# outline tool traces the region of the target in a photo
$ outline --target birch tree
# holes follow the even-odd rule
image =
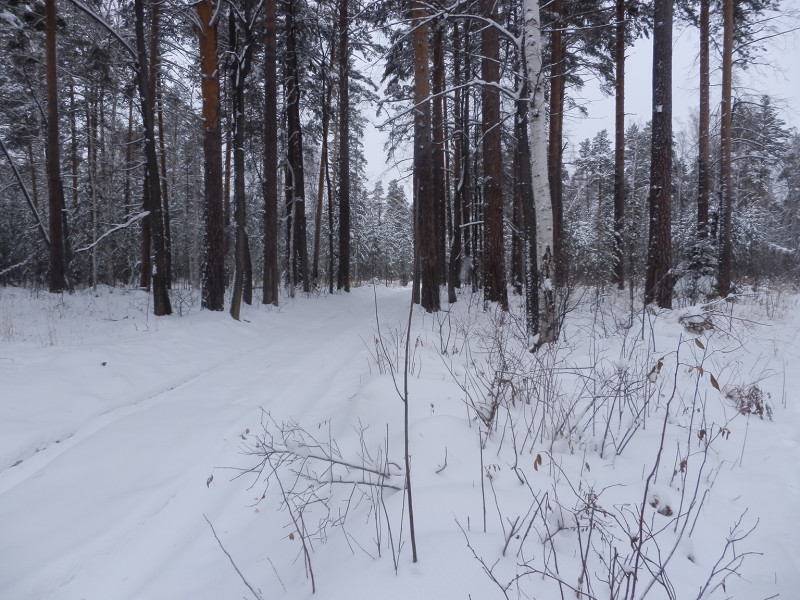
[[[524,36],[524,51],[527,74],[531,91],[529,113],[529,133],[532,185],[535,202],[538,284],[537,288],[539,312],[539,319],[536,335],[528,342],[536,346],[555,341],[559,333],[559,322],[556,310],[556,288],[554,283],[555,267],[553,252],[553,215],[548,177],[546,116],[544,89],[540,10],[539,0],[523,0]]]

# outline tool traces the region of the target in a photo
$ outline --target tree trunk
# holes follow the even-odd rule
[[[295,19],[295,0],[289,0],[286,5],[286,51],[285,96],[287,119],[287,137],[288,153],[286,187],[287,219],[289,250],[287,255],[289,263],[287,271],[290,281],[290,289],[299,281],[303,281],[303,292],[310,292],[308,272],[305,206],[305,193],[302,132],[300,117],[300,94],[297,49],[297,27]]]
[[[671,216],[670,212],[672,149],[672,133],[671,129],[672,109],[671,75],[672,67],[672,40],[673,0],[656,0],[654,16],[655,25],[653,35],[653,96],[650,191],[649,196],[649,234],[647,270],[645,286],[645,303],[656,302],[661,308],[671,308],[673,284],[671,270]]]
[[[150,56],[151,61],[150,84],[151,103],[155,112],[154,116],[158,130],[159,166],[160,170],[161,198],[163,221],[165,256],[165,280],[167,288],[171,288],[172,279],[171,238],[167,186],[166,159],[163,126],[163,112],[161,104],[161,93],[160,89],[161,81],[160,26],[160,11],[161,1],[151,2],[151,23]]]
[[[277,62],[276,26],[277,0],[265,0],[264,72],[265,100],[264,127],[264,176],[263,193],[265,206],[264,217],[264,256],[263,303],[277,306],[279,301],[278,236],[278,161]]]
[[[63,223],[64,197],[60,168],[59,119],[56,44],[56,0],[45,0],[46,53],[47,122],[46,165],[47,165],[50,255],[49,288],[50,293],[60,293],[67,289]]]
[[[541,26],[539,0],[524,0],[523,11],[525,26],[525,59],[529,85],[532,90],[529,111],[529,136],[532,190],[535,203],[535,222],[538,281],[537,280],[539,316],[538,330],[535,337],[528,341],[534,347],[555,341],[559,334],[559,322],[556,303],[555,266],[553,252],[554,235],[553,212],[548,176],[546,118],[541,37]]]
[[[615,266],[614,273],[618,289],[624,289],[625,281],[624,246],[625,224],[625,91],[624,87],[625,73],[625,50],[626,46],[625,7],[625,0],[616,0],[615,76],[615,144],[614,167],[614,250]]]
[[[699,119],[699,155],[698,168],[697,235],[699,239],[706,239],[708,235],[708,219],[710,188],[710,79],[709,52],[710,33],[709,22],[709,8],[710,0],[700,0],[700,96]]]
[[[447,203],[445,182],[446,178],[445,165],[445,143],[444,100],[445,71],[443,41],[443,32],[446,22],[442,19],[438,19],[435,25],[433,35],[432,62],[432,91],[433,95],[431,120],[432,134],[433,176],[434,202],[436,234],[436,262],[439,282],[447,284],[446,257],[446,223]]]
[[[91,261],[91,272],[90,285],[96,290],[98,273],[97,257],[98,249],[96,245],[98,234],[97,172],[97,95],[95,89],[87,87],[85,102],[86,106],[87,166],[88,194],[90,203],[92,236]]]
[[[489,25],[484,28],[482,34],[482,78],[485,83],[481,89],[482,105],[483,158],[484,172],[484,228],[485,234],[484,271],[484,291],[486,300],[499,303],[502,310],[508,311],[508,304],[504,257],[504,240],[503,223],[501,123],[500,118],[499,73],[499,33],[496,27]],[[484,17],[493,23],[497,21],[497,5],[495,0],[481,0],[481,11]]]
[[[339,139],[340,145],[339,160],[339,261],[337,279],[337,289],[343,289],[348,293],[350,289],[350,143],[349,59],[348,42],[348,0],[339,0],[339,81]]]
[[[39,205],[38,196],[38,178],[32,140],[28,142],[28,164],[31,183],[31,194],[34,208],[38,209]]]
[[[212,22],[216,7],[213,0],[205,0],[195,5],[201,26],[198,31],[200,56],[203,127],[204,205],[203,215],[205,230],[204,257],[202,283],[202,307],[209,310],[220,311],[224,309],[225,280],[224,265],[224,225],[222,187],[222,146],[220,122],[220,100],[219,67],[217,52],[217,21]]]
[[[463,197],[466,186],[466,171],[465,167],[468,162],[465,158],[468,145],[467,125],[462,104],[462,95],[466,97],[467,91],[462,91],[459,87],[464,81],[461,45],[461,35],[458,23],[454,23],[453,27],[454,97],[454,115],[456,132],[455,136],[453,166],[456,179],[456,186],[453,198],[452,221],[453,220],[448,275],[448,302],[453,303],[457,301],[456,291],[461,285],[460,277],[462,256],[462,231],[464,223],[463,214]]]
[[[133,142],[133,110],[134,102],[132,97],[129,101],[128,116],[128,126],[126,139],[125,152],[124,186],[123,197],[125,215],[128,216],[132,206],[131,173],[133,169],[133,156],[132,152]]]
[[[551,10],[554,14],[551,37],[550,110],[549,118],[550,122],[548,158],[548,172],[553,218],[553,250],[555,265],[554,282],[558,286],[566,285],[567,267],[563,251],[563,190],[562,179],[563,157],[563,127],[566,77],[565,68],[566,49],[563,40],[563,30],[566,26],[563,17],[562,0],[553,0]]]
[[[244,112],[245,107],[244,94],[245,81],[250,69],[250,60],[252,45],[249,29],[249,6],[246,4],[242,23],[243,35],[239,35],[235,11],[230,11],[230,36],[229,43],[235,51],[234,79],[233,83],[234,133],[233,137],[234,189],[235,251],[234,257],[235,270],[230,313],[234,319],[239,320],[242,301],[252,305],[252,278],[248,274],[248,264],[250,264],[249,247],[246,230],[246,202],[244,136],[245,117]]]
[[[731,164],[732,148],[731,130],[732,124],[732,68],[734,16],[734,0],[723,0],[723,45],[722,68],[721,125],[720,131],[721,143],[720,220],[720,249],[717,286],[719,295],[724,297],[731,293],[732,270],[732,247],[731,230],[733,193]]]
[[[430,74],[429,68],[427,11],[422,3],[417,0],[412,0],[411,17],[413,22],[414,74],[414,153],[415,239],[418,250],[418,272],[420,284],[420,304],[428,312],[438,311],[440,307],[439,282],[436,261],[435,199],[433,185],[433,161],[431,129]]]
[[[151,208],[151,233],[154,250],[155,268],[152,277],[153,299],[153,309],[156,316],[169,315],[172,311],[166,283],[166,257],[159,171],[154,128],[154,115],[148,78],[149,69],[144,32],[144,15],[143,0],[134,0],[136,39],[136,44],[138,59],[138,84],[142,110],[145,140],[145,153],[149,195]]]
[[[335,35],[330,45],[330,53],[328,69],[322,77],[323,93],[324,100],[322,109],[322,135],[320,157],[320,168],[318,181],[317,200],[315,215],[314,246],[312,265],[312,280],[316,286],[319,276],[319,263],[321,247],[321,233],[324,197],[328,176],[328,140],[330,129],[330,118],[331,114],[330,107],[333,95],[333,88],[330,75],[335,65]]]
[[[531,158],[529,134],[528,96],[530,87],[526,77],[525,67],[526,61],[522,56],[522,74],[524,81],[515,113],[515,135],[516,139],[515,158],[515,189],[520,201],[522,227],[520,233],[520,258],[524,283],[526,328],[529,343],[533,342],[534,337],[539,329],[539,304],[536,229],[536,214],[531,175]]]
[[[78,175],[79,160],[78,155],[77,123],[76,116],[75,93],[74,79],[70,79],[70,116],[71,150],[71,155],[72,203],[72,208],[77,210],[79,202]],[[34,198],[36,198],[36,183],[34,179],[33,188]]]

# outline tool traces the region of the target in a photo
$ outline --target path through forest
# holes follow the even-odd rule
[[[195,562],[215,541],[202,515],[215,522],[228,512],[239,513],[252,494],[243,493],[246,486],[227,484],[235,472],[219,468],[244,464],[241,433],[259,423],[261,406],[280,419],[297,415],[326,417],[326,400],[354,394],[367,357],[365,341],[374,339],[375,309],[371,293],[294,302],[278,311],[259,308],[244,313],[245,322],[235,323],[225,315],[203,313],[172,322],[150,318],[150,331],[135,331],[118,340],[88,337],[43,349],[23,344],[9,347],[13,354],[0,360],[2,395],[21,408],[27,403],[41,403],[43,412],[37,421],[49,424],[17,438],[17,447],[2,446],[4,463],[21,462],[0,471],[0,589],[4,598],[94,598],[115,589],[115,597],[167,598],[171,586],[158,579],[164,576],[182,581],[182,591],[211,579],[229,581],[232,590],[241,586],[233,569],[222,561],[210,566]],[[403,315],[409,295],[406,291],[380,289],[380,311]],[[72,403],[79,418],[70,418]],[[104,389],[115,397],[104,398]],[[136,577],[129,577],[135,563]],[[178,354],[164,355],[165,348]],[[47,439],[56,430],[57,439]]]

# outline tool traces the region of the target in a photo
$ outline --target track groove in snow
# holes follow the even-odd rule
[[[278,312],[257,306],[244,314],[250,323],[233,323],[227,315],[205,313],[186,319],[195,327],[190,343],[183,339],[182,324],[160,323],[159,331],[142,340],[125,340],[140,352],[167,344],[188,354],[172,357],[172,367],[184,373],[177,382],[170,372],[151,365],[153,380],[145,382],[146,392],[131,386],[116,399],[116,407],[64,425],[57,442],[34,441],[42,449],[0,475],[0,598],[153,597],[135,592],[142,582],[129,579],[125,571],[132,547],[151,556],[153,574],[172,560],[176,545],[190,548],[189,540],[208,542],[209,534],[202,513],[221,514],[227,510],[240,511],[245,500],[225,488],[225,473],[208,489],[204,483],[215,467],[233,466],[241,461],[239,437],[246,427],[258,424],[262,406],[281,418],[300,413],[324,415],[325,398],[355,392],[365,359],[364,339],[370,339],[375,324],[371,292],[354,295],[296,302]],[[36,381],[41,365],[31,360],[30,369],[16,361],[16,381]],[[407,293],[391,291],[382,294],[392,309],[405,305]],[[8,389],[15,402],[25,403],[25,388]],[[48,391],[57,398],[59,387],[57,370]],[[83,393],[91,393],[93,384],[89,376],[82,380]],[[11,450],[19,455],[27,453],[24,445]],[[328,304],[324,311],[316,310],[320,302]],[[102,350],[114,353],[114,342]],[[33,537],[38,543],[20,543]],[[65,386],[74,391],[75,381]]]

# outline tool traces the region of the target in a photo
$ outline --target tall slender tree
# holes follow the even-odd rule
[[[562,181],[563,159],[563,129],[566,93],[566,65],[567,51],[563,33],[567,26],[567,20],[564,13],[563,0],[553,0],[549,7],[553,17],[550,35],[550,48],[549,133],[547,154],[549,185],[553,216],[553,250],[555,265],[554,282],[560,286],[565,284],[567,273],[566,263],[563,250],[563,185]]]
[[[614,163],[614,250],[615,264],[614,275],[619,289],[624,289],[625,281],[624,247],[625,209],[625,90],[626,8],[626,0],[616,0],[615,9],[615,136]]]
[[[465,196],[468,158],[468,141],[467,124],[464,114],[463,98],[468,92],[459,88],[463,80],[463,59],[461,33],[458,23],[453,24],[454,100],[454,110],[455,130],[453,166],[456,184],[453,196],[452,219],[452,231],[448,269],[448,302],[452,303],[457,301],[456,290],[461,285],[460,276],[463,251],[463,242],[462,229],[464,224],[463,213],[463,204]]]
[[[285,4],[285,37],[286,41],[284,82],[287,122],[287,157],[285,173],[286,206],[287,214],[287,255],[288,263],[287,274],[289,279],[290,295],[294,296],[296,284],[301,281],[304,292],[310,292],[307,252],[305,203],[305,183],[303,153],[303,135],[300,117],[300,76],[297,43],[299,24],[296,17],[297,5],[296,0],[288,0]]]
[[[645,303],[656,302],[661,308],[670,308],[672,303],[673,281],[671,270],[671,216],[670,211],[672,156],[672,48],[673,0],[655,0],[654,11],[653,54],[652,130],[649,211],[648,259],[645,286]]]
[[[488,24],[482,31],[482,77],[484,84],[481,91],[482,103],[483,160],[484,182],[484,227],[486,238],[484,257],[484,288],[486,300],[499,303],[502,310],[508,310],[508,303],[504,256],[504,240],[503,219],[501,130],[499,84],[500,77],[499,60],[499,32],[495,25],[497,21],[497,4],[495,0],[481,0],[481,10]]]
[[[67,288],[63,223],[64,195],[60,169],[60,151],[56,35],[56,20],[57,15],[56,0],[46,0],[45,5],[47,112],[47,133],[46,156],[48,188],[50,269],[49,274],[49,290],[53,293],[63,292]]]
[[[722,297],[727,296],[731,292],[732,246],[731,232],[733,195],[731,158],[732,160],[732,78],[734,27],[734,0],[722,0],[723,16],[723,35],[721,113],[720,140],[721,148],[720,197],[720,245],[717,290]]]
[[[350,83],[349,70],[349,54],[348,41],[349,37],[348,6],[348,0],[339,0],[339,47],[338,51],[339,67],[339,245],[339,261],[337,277],[337,288],[350,292],[350,231],[351,227],[350,204],[350,104],[349,87]]]
[[[710,0],[700,0],[700,14],[699,19],[700,41],[699,57],[700,63],[700,76],[699,93],[700,97],[698,122],[699,128],[698,143],[699,147],[698,170],[697,227],[698,239],[707,239],[708,229],[710,186],[710,75],[709,56],[710,34]]]
[[[154,109],[150,100],[151,96],[149,88],[149,66],[144,31],[144,0],[134,0],[136,41],[136,47],[138,62],[138,72],[137,77],[142,110],[145,140],[145,153],[147,174],[147,183],[150,201],[152,239],[154,250],[155,266],[152,278],[153,306],[154,314],[158,316],[171,314],[172,310],[166,282],[166,253],[161,198],[160,176],[156,146],[154,120]]]
[[[249,242],[246,229],[246,213],[247,209],[245,179],[245,97],[245,82],[250,70],[253,47],[253,26],[249,0],[245,0],[241,11],[232,8],[230,12],[230,28],[229,43],[234,51],[233,71],[234,149],[233,155],[234,167],[234,215],[235,227],[234,280],[231,304],[231,314],[234,319],[239,319],[241,303],[252,304],[252,266],[250,260]]]
[[[264,252],[263,303],[277,306],[279,301],[278,236],[278,125],[277,98],[278,93],[277,72],[277,53],[276,34],[277,0],[265,0],[264,65],[264,91],[265,97],[264,120],[263,192],[264,204]]]
[[[196,5],[199,26],[198,31],[200,59],[202,105],[204,194],[203,216],[204,224],[204,254],[202,284],[202,307],[210,310],[221,311],[224,307],[225,282],[224,263],[224,233],[222,159],[222,144],[220,120],[220,92],[217,32],[218,16],[214,0],[204,0]]]
[[[541,39],[541,22],[539,0],[523,0],[525,65],[530,89],[529,132],[531,183],[535,205],[535,221],[537,264],[538,322],[535,336],[528,342],[535,347],[555,341],[559,334],[559,321],[557,311],[555,278],[553,209],[548,178],[546,114],[544,91],[543,53]]]
[[[433,181],[433,162],[431,132],[431,111],[427,11],[424,4],[418,0],[412,0],[411,13],[413,31],[414,79],[414,195],[415,217],[415,245],[418,253],[415,275],[420,283],[420,304],[426,310],[431,312],[440,310],[440,301],[438,271],[436,261],[435,216]]]
[[[445,19],[437,19],[433,25],[432,44],[432,79],[431,134],[433,161],[433,179],[436,238],[436,261],[439,279],[441,283],[447,283],[446,255],[446,222],[447,208],[445,152],[445,98],[444,94],[445,78],[444,45],[444,31],[446,24]]]

